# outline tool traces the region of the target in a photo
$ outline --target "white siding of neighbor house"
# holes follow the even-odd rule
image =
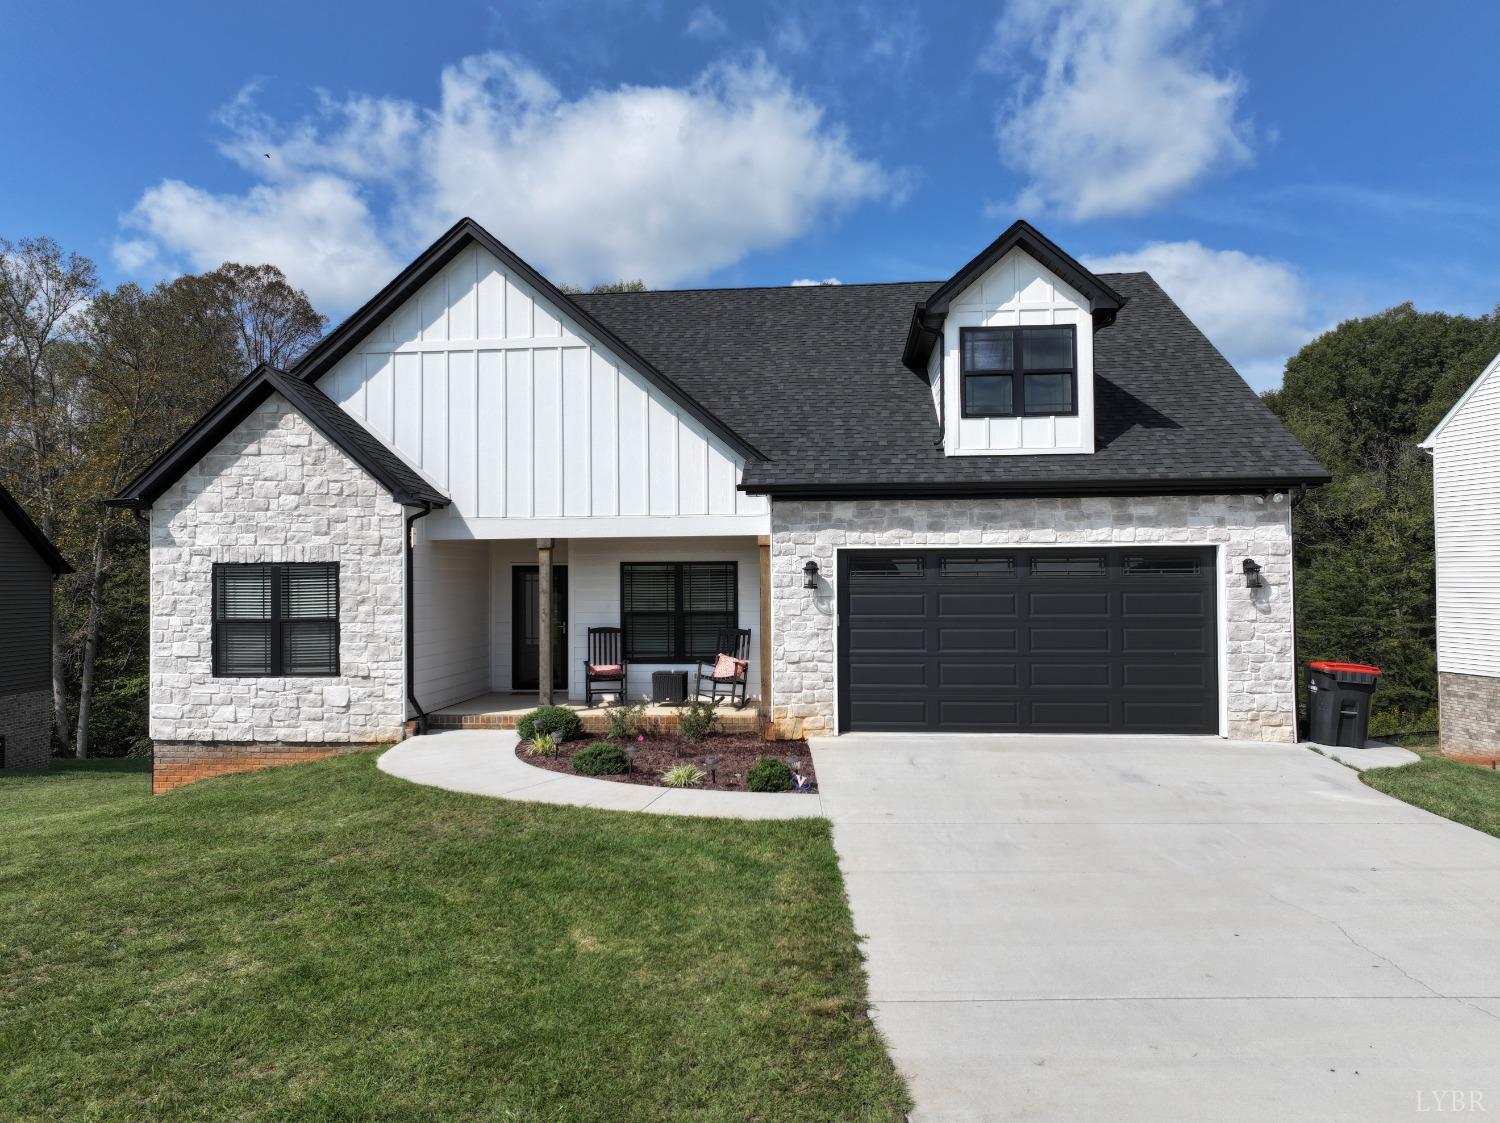
[[[1437,653],[1439,672],[1500,677],[1500,374],[1498,357],[1429,440],[1434,460],[1435,535],[1437,562]]]
[[[1007,254],[951,302],[944,327],[942,389],[946,406],[945,451],[950,455],[1089,453],[1094,451],[1093,349],[1092,317],[1087,300],[1018,247]],[[962,327],[989,326],[1066,325],[1076,326],[1077,416],[967,419],[962,416],[960,336]]]
[[[485,250],[470,245],[319,380],[319,387],[452,498],[452,507],[431,517],[427,537],[474,538],[563,535],[693,534],[716,530],[765,533],[769,521],[767,499],[737,492],[743,459],[642,376],[631,370]]]

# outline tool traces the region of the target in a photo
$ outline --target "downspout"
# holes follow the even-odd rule
[[[1299,717],[1299,672],[1297,631],[1296,578],[1296,559],[1297,537],[1295,530],[1295,510],[1306,497],[1309,488],[1304,482],[1293,492],[1288,492],[1288,525],[1291,549],[1289,569],[1290,573],[1291,625],[1291,640],[1293,687],[1292,696],[1293,702],[1294,736],[1299,742],[1302,738],[1302,724]]]
[[[407,704],[414,714],[417,735],[425,735],[428,731],[428,716],[417,700],[415,694],[415,612],[414,581],[414,523],[432,512],[432,503],[423,501],[421,509],[407,515],[405,523],[405,676]]]

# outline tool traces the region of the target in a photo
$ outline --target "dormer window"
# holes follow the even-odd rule
[[[1073,324],[1060,326],[970,327],[961,328],[962,410],[964,418],[1043,416],[1071,416],[1078,412],[1075,333]]]

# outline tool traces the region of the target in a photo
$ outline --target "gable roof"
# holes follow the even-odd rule
[[[1417,447],[1429,450],[1433,448],[1437,439],[1448,425],[1459,413],[1470,399],[1486,381],[1500,366],[1500,354],[1497,354],[1465,391],[1424,440],[1420,441]]]
[[[727,421],[765,451],[768,460],[746,464],[742,489],[776,496],[1150,494],[1281,488],[1328,481],[1329,476],[1147,273],[1107,274],[1098,280],[1120,299],[1116,316],[1095,331],[1096,452],[1085,455],[946,456],[929,385],[903,363],[903,345],[913,305],[929,298],[944,282],[593,294],[575,298],[689,392],[714,402]]]
[[[917,304],[911,318],[902,358],[911,369],[923,372],[951,302],[1008,253],[1019,248],[1064,281],[1087,300],[1097,324],[1107,322],[1124,302],[1124,297],[1099,276],[1088,270],[1025,220],[1016,220],[999,237]]]
[[[55,576],[74,572],[72,567],[9,491],[0,484],[0,514],[7,518],[45,564],[50,568]]]
[[[291,366],[290,374],[309,383],[319,378],[471,243],[480,245],[581,326],[588,333],[749,461],[763,458],[760,451],[595,317],[574,297],[564,293],[471,218],[465,217],[453,226],[372,298]]]
[[[112,505],[146,509],[272,393],[280,393],[324,436],[343,451],[403,505],[445,507],[450,501],[318,388],[264,363],[237,385],[153,463],[125,487],[120,495],[107,501]]]

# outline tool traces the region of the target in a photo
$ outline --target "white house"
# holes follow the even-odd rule
[[[1147,274],[1094,275],[1023,221],[944,282],[565,295],[473,221],[464,219],[288,371],[258,370],[114,500],[150,514],[152,590],[151,735],[157,746],[158,789],[212,772],[296,759],[401,736],[409,723],[516,692],[583,698],[590,629],[621,628],[627,694],[648,691],[653,670],[687,668],[748,631],[750,705],[774,735],[862,730],[1201,733],[1278,741],[1295,737],[1290,513],[1293,490],[1328,477]]]
[[[1500,374],[1499,355],[1484,370],[1421,445],[1433,457],[1435,533],[1437,568],[1437,645],[1441,746],[1445,754],[1479,760],[1500,760]]]

